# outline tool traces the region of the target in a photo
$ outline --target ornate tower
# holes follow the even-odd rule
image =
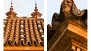
[[[10,11],[7,12],[6,15],[11,18],[13,18],[18,14],[12,10],[14,10],[12,4],[13,4],[11,0],[11,4]]]
[[[38,10],[36,2],[35,3],[35,7],[34,12],[31,13],[32,17],[35,17],[37,19],[41,17],[42,15]]]

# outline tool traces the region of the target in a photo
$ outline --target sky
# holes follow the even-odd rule
[[[17,16],[28,16],[28,17],[32,15],[30,14],[34,11],[35,5],[35,1],[36,1],[39,12],[43,13],[42,14],[42,18],[44,18],[44,0],[26,0],[28,1],[24,0],[12,0],[14,10],[17,14]],[[46,9],[47,7],[47,21],[46,19],[47,23],[47,24],[51,24],[51,21],[53,13],[56,13],[54,12],[59,13],[60,7],[62,0],[47,0],[47,4],[46,2],[47,6]],[[87,9],[87,0],[74,0],[75,3],[78,9],[83,10],[83,9]],[[5,13],[9,11],[11,4],[11,0],[4,0],[4,4],[3,2],[4,8],[4,17],[5,19],[6,15]],[[83,4],[84,4],[84,5],[83,6]]]
[[[60,9],[60,7],[62,0],[47,0],[47,24],[51,24],[52,17],[53,13],[56,13],[54,12],[59,13]],[[83,10],[83,9],[87,9],[87,0],[74,0],[75,3],[78,9]]]
[[[43,13],[42,14],[42,18],[44,18],[44,0],[39,0],[41,1],[37,0],[12,0],[14,10],[17,14],[17,16],[27,16],[28,17],[32,15],[30,14],[34,11],[35,7],[35,1],[36,1],[39,12]],[[4,9],[4,17],[5,19],[6,15],[5,13],[9,11],[11,4],[11,0],[5,0],[3,1],[4,3],[3,2],[4,7],[3,5]]]

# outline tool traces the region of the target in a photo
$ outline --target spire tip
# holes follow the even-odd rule
[[[35,2],[35,7],[37,7],[36,0]]]

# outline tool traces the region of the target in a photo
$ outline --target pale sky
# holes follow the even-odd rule
[[[43,13],[42,14],[42,18],[44,18],[44,0],[12,0],[14,10],[17,14],[17,16],[28,16],[28,17],[32,15],[30,14],[34,11],[35,7],[35,1],[36,1],[39,12]],[[6,15],[5,13],[9,11],[11,4],[11,0],[4,0],[4,4],[3,2],[4,8],[4,17],[5,19]]]
[[[39,10],[42,14],[42,18],[44,18],[44,0],[17,0],[12,0],[14,10],[17,14],[17,16],[32,16],[30,14],[34,11],[35,5],[35,1],[36,1],[37,5],[37,6]],[[47,23],[50,24],[51,24],[51,20],[53,13],[57,12],[58,13],[59,13],[60,7],[62,0],[47,0]],[[78,9],[83,10],[83,9],[87,9],[87,0],[74,0],[76,5],[78,8]],[[4,17],[6,17],[5,13],[8,11],[9,11],[11,4],[11,0],[4,0],[4,4],[3,2],[4,8]]]
[[[51,20],[53,15],[53,13],[57,12],[55,13],[59,13],[60,9],[60,7],[62,0],[47,0],[47,23],[50,24],[51,24]],[[87,0],[74,0],[75,3],[78,9],[83,10],[83,9],[87,9]]]

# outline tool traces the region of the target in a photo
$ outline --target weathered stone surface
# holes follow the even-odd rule
[[[86,51],[88,49],[86,48],[87,46],[87,31],[88,33],[87,28],[87,10],[86,9],[82,10],[82,11],[77,8],[73,0],[63,0],[62,5],[61,3],[60,13],[54,13],[52,19],[52,26],[48,25],[47,33],[48,39],[47,38],[48,42],[48,51],[62,51],[73,50],[71,49],[72,43],[71,39],[72,41],[72,39],[76,41],[85,46],[86,46],[85,48]],[[80,48],[76,49],[79,50],[79,49]]]

